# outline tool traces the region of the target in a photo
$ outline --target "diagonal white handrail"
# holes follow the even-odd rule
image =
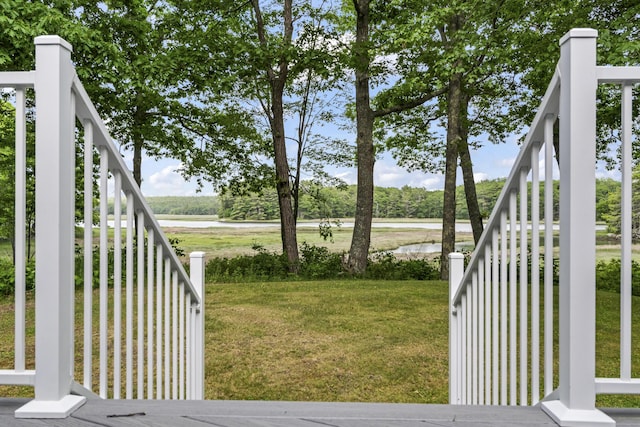
[[[188,276],[180,260],[173,249],[141,191],[112,140],[106,126],[100,117],[78,77],[74,75],[73,84],[73,89],[77,99],[76,108],[76,115],[80,121],[88,120],[95,125],[93,144],[96,147],[103,147],[107,149],[108,163],[113,166],[109,169],[121,171],[122,192],[131,192],[134,200],[134,211],[143,213],[146,219],[146,229],[153,229],[157,240],[169,257],[172,268],[176,269],[181,279],[187,281]],[[195,297],[197,292],[189,282],[186,287]]]
[[[558,117],[560,78],[557,67],[544,95],[537,113],[534,118],[516,159],[513,167],[497,200],[493,210],[486,225],[485,230],[500,229],[502,212],[508,209],[511,192],[518,189],[520,182],[520,173],[522,169],[530,170],[532,162],[531,153],[535,145],[544,140],[544,125],[547,117]],[[460,285],[455,291],[452,303],[458,303],[464,291],[462,284],[467,282],[470,278],[471,272],[477,267],[480,257],[472,257],[466,269]],[[492,232],[484,231],[475,248],[484,248],[492,237]]]
[[[0,384],[32,385],[35,389],[35,399],[16,411],[18,418],[65,418],[88,398],[203,399],[204,253],[191,253],[191,271],[188,275],[145,200],[72,66],[70,44],[56,36],[36,37],[36,71],[0,73],[0,87],[14,89],[16,122],[16,266],[15,353],[13,369],[0,369]],[[35,92],[36,216],[35,369],[26,369],[25,351],[26,345],[25,269],[26,123],[26,89]],[[84,192],[83,265],[75,269],[75,192]],[[75,189],[76,134],[85,135],[79,146],[84,153],[83,185]],[[76,277],[83,278],[82,328],[75,328]],[[99,211],[98,269],[94,273],[94,211]],[[99,205],[94,208],[94,155],[99,155]],[[113,231],[108,230],[108,197],[114,195],[115,205]],[[76,382],[75,357],[82,361],[81,380]],[[124,227],[120,222],[122,207],[127,214]],[[94,323],[100,324],[94,334]],[[94,318],[94,309],[100,313]]]
[[[595,408],[595,395],[605,393],[640,394],[640,379],[632,379],[631,312],[631,257],[632,107],[633,85],[640,83],[640,67],[601,67],[596,65],[596,30],[575,28],[561,39],[561,58],[514,165],[466,270],[461,255],[450,254],[450,290],[451,302],[450,325],[450,402],[456,404],[487,404],[534,405],[542,400],[542,407],[559,425],[616,425],[611,419]],[[618,84],[621,90],[622,204],[620,378],[595,378],[595,202],[596,88],[601,83]],[[559,358],[554,353],[554,243],[553,168],[560,174],[559,281]],[[554,159],[554,124],[559,121],[558,162]],[[554,363],[559,364],[557,389],[554,391]],[[544,195],[540,194],[541,176],[545,176]],[[541,232],[544,240],[544,251],[540,246]]]

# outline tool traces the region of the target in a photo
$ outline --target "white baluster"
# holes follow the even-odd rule
[[[92,385],[93,329],[93,224],[93,156],[94,152],[93,147],[93,123],[89,120],[85,120],[84,123],[84,253],[84,338],[83,383],[84,387],[90,390],[94,387]]]
[[[15,286],[14,290],[15,300],[15,346],[14,367],[17,372],[23,372],[25,368],[25,316],[26,306],[25,302],[26,284],[26,240],[25,236],[26,228],[26,123],[25,88],[16,88],[15,127],[15,216],[14,223],[15,229],[14,233],[15,267]]]

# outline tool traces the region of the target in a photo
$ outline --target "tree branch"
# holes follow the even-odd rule
[[[432,99],[437,97],[447,92],[448,88],[446,85],[445,87],[429,93],[423,95],[403,103],[397,104],[387,108],[375,110],[373,112],[373,116],[376,118],[381,117],[395,113],[401,112],[409,109],[417,107]]]
[[[253,7],[256,19],[256,30],[257,34],[260,44],[266,52],[267,46],[267,42],[266,37],[265,26],[262,14],[260,8],[258,0],[250,0]],[[276,78],[275,74],[271,66],[271,64],[266,64],[265,69],[267,73],[269,79],[272,83]]]
[[[280,57],[279,64],[279,73],[278,78],[282,82],[280,83],[283,87],[289,71],[289,62],[287,50],[292,44],[293,29],[292,0],[285,0],[283,8],[284,25],[283,32],[283,42],[284,49]]]

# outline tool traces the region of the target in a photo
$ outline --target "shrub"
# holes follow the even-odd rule
[[[304,241],[300,248],[300,263],[299,276],[310,279],[324,279],[338,276],[344,273],[342,258],[340,254],[330,252],[328,248],[308,244]]]
[[[0,258],[0,295],[10,295],[14,293],[15,285],[15,268],[13,262],[7,258]],[[33,290],[35,285],[35,261],[32,259],[25,264],[25,271],[26,275],[25,280],[26,290]]]
[[[366,277],[373,279],[400,280],[437,280],[439,277],[439,264],[433,261],[422,259],[398,260],[392,252],[386,251],[373,253],[370,257],[367,268]]]
[[[235,257],[230,259],[226,258],[213,258],[208,261],[205,268],[205,281],[231,281],[233,282],[244,280],[280,280],[288,277],[288,263],[285,256],[269,252],[260,245],[254,245],[253,248],[257,253],[256,255],[244,255]]]
[[[439,279],[439,269],[434,263],[424,259],[413,259],[411,260],[400,261],[397,267],[399,268],[401,277],[400,278],[404,279],[427,280],[435,280]]]
[[[228,281],[232,282],[258,280],[262,281],[281,280],[291,277],[286,258],[282,255],[269,252],[259,245],[254,245],[253,249],[257,252],[254,256],[245,255],[232,258],[212,258],[207,263],[205,271],[207,281]],[[437,263],[424,259],[398,260],[392,252],[376,252],[370,256],[365,278],[388,280],[437,280],[439,276],[439,269]],[[320,279],[343,278],[350,275],[343,261],[344,254],[333,253],[326,247],[311,245],[303,241],[300,250],[300,261],[298,273],[296,279],[316,280]]]
[[[596,265],[596,289],[614,292],[620,292],[621,272],[621,259],[611,259],[607,261],[599,261]],[[636,296],[640,296],[640,265],[637,261],[632,261],[632,295]]]

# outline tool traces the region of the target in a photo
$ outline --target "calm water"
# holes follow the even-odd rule
[[[161,227],[172,228],[219,228],[223,227],[234,228],[276,228],[281,225],[277,222],[236,222],[214,221],[174,220],[161,219],[157,221]],[[442,230],[442,223],[438,222],[374,222],[371,227],[376,228],[415,229]],[[471,233],[472,229],[470,223],[464,222],[462,223],[456,223],[456,232],[462,232]],[[299,228],[317,228],[320,222],[302,222],[297,224]],[[341,228],[353,228],[353,222],[342,222]],[[596,230],[606,230],[606,225],[596,225]],[[559,225],[554,223],[553,230],[559,230]],[[113,228],[114,221],[109,220],[108,225]],[[126,227],[126,220],[121,222],[123,228]],[[543,224],[539,228],[543,230]],[[531,229],[530,223],[527,228]]]
[[[427,253],[440,253],[442,249],[442,245],[439,243],[421,243],[415,244],[401,246],[391,252],[398,254]],[[455,250],[457,251],[472,250],[474,245],[473,246],[473,242],[459,242],[455,244]]]
[[[161,227],[172,228],[218,228],[222,227],[235,228],[276,228],[281,226],[278,222],[236,222],[214,221],[171,220],[161,219],[157,221]],[[434,222],[389,222],[379,223],[373,222],[372,228],[386,228],[407,229],[414,228],[436,230],[442,229],[442,224]],[[458,223],[456,226],[456,231],[461,232],[472,232],[470,223]],[[298,228],[317,228],[320,222],[302,222],[298,224]],[[353,222],[342,222],[341,228],[353,228]],[[109,221],[109,225],[111,228],[115,222]],[[122,226],[126,227],[126,221],[122,221]]]

